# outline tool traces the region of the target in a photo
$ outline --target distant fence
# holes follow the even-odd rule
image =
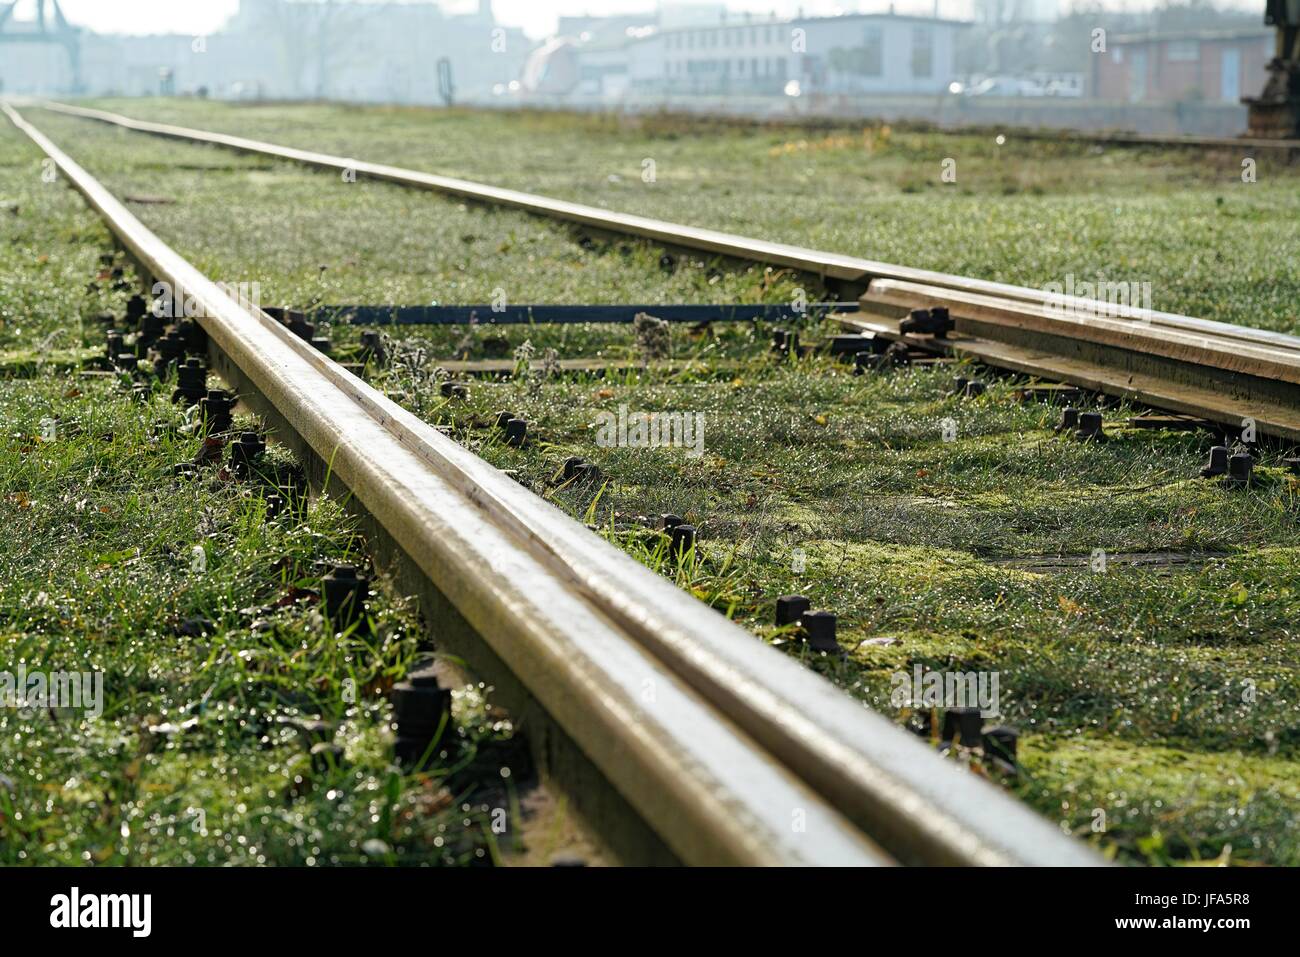
[[[629,96],[617,99],[575,97],[496,100],[475,105],[585,111],[619,111],[638,113],[661,111],[742,117],[766,120],[797,120],[801,119],[915,121],[932,123],[940,127],[993,126],[1091,131],[1118,131],[1145,134],[1227,137],[1242,135],[1247,129],[1247,108],[1242,104],[1199,102],[1167,103],[1133,103],[1080,98],[1007,98],[944,96],[846,96],[814,95],[797,97],[732,95],[687,95]]]

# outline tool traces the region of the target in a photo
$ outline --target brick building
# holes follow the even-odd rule
[[[1270,27],[1235,30],[1116,36],[1108,39],[1107,52],[1098,56],[1094,64],[1093,94],[1102,99],[1134,102],[1175,101],[1239,102],[1241,96],[1257,94],[1265,82],[1265,64],[1274,56],[1275,34]]]

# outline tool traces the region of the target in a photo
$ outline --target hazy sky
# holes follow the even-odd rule
[[[206,34],[215,31],[238,7],[238,0],[60,0],[68,20],[100,32]],[[553,31],[558,14],[637,12],[654,8],[656,0],[494,0],[493,8],[500,23],[521,27],[534,37],[544,36]],[[871,12],[888,10],[889,0],[726,0],[731,10],[793,15],[801,9],[807,15],[820,15],[861,10]],[[971,0],[937,0],[943,16],[970,17]],[[932,12],[936,0],[894,0],[898,12]],[[1146,9],[1153,0],[1107,0],[1104,5],[1114,9]],[[469,12],[477,6],[476,0],[445,0],[441,5],[450,12]],[[1224,4],[1259,9],[1262,18],[1264,0],[1221,0]],[[33,12],[35,0],[19,0],[19,16]],[[1068,10],[1073,0],[1059,0],[1061,10]]]

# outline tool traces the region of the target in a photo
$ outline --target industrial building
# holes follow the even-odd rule
[[[956,77],[955,54],[958,34],[970,25],[962,21],[881,13],[777,20],[732,15],[712,24],[660,29],[651,22],[625,26],[621,32],[558,38],[534,52],[525,77],[525,87],[537,95],[596,97],[613,101],[625,94],[696,94],[799,95],[805,93],[910,95],[943,94]]]
[[[1249,29],[1113,36],[1109,43],[1107,52],[1096,61],[1095,95],[1102,99],[1131,102],[1200,100],[1210,102],[1237,103],[1243,95],[1256,92],[1261,84],[1266,65],[1275,53],[1275,32],[1269,26]]]

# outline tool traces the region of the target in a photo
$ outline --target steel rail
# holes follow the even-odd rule
[[[10,106],[1,104],[11,121],[40,147],[148,273],[198,303],[211,344],[236,365],[392,537],[672,851],[688,863],[831,864],[1093,865],[1102,859],[996,787],[944,759],[921,742],[647,569],[339,366],[258,310],[248,311],[148,230],[119,200]]]
[[[485,203],[520,209],[534,214],[666,244],[747,260],[789,267],[863,289],[874,279],[899,280],[1034,303],[1060,306],[1075,314],[1097,308],[1096,300],[986,280],[974,279],[752,238],[640,216],[419,171],[283,146],[228,134],[134,119],[120,114],[50,101],[37,101],[43,109],[99,121],[136,131],[176,139],[225,147],[340,172],[347,171],[410,187],[427,189]],[[1300,339],[1280,333],[1148,309],[1131,310],[1131,321],[1264,345],[1300,349]]]
[[[974,321],[1065,336],[1071,339],[1119,346],[1126,350],[1177,359],[1199,365],[1300,384],[1300,339],[1294,339],[1289,347],[1267,346],[1210,335],[1195,330],[1157,327],[1123,315],[1107,315],[1108,311],[1120,312],[1119,308],[1095,301],[1087,312],[1076,313],[1065,307],[995,297],[915,283],[879,279],[872,282],[862,302],[898,306],[905,309],[943,304]]]
[[[986,296],[910,282],[876,279],[859,300],[858,309],[834,316],[845,328],[903,343],[921,351],[970,357],[983,364],[1066,383],[1217,423],[1230,433],[1253,423],[1257,433],[1300,442],[1300,339],[1287,348],[1205,335],[1193,328],[1171,329],[1104,314],[1105,304],[1093,303],[1094,311],[1074,316],[1065,307]],[[912,310],[945,306],[954,325],[951,333],[943,337],[904,333],[900,320]]]

